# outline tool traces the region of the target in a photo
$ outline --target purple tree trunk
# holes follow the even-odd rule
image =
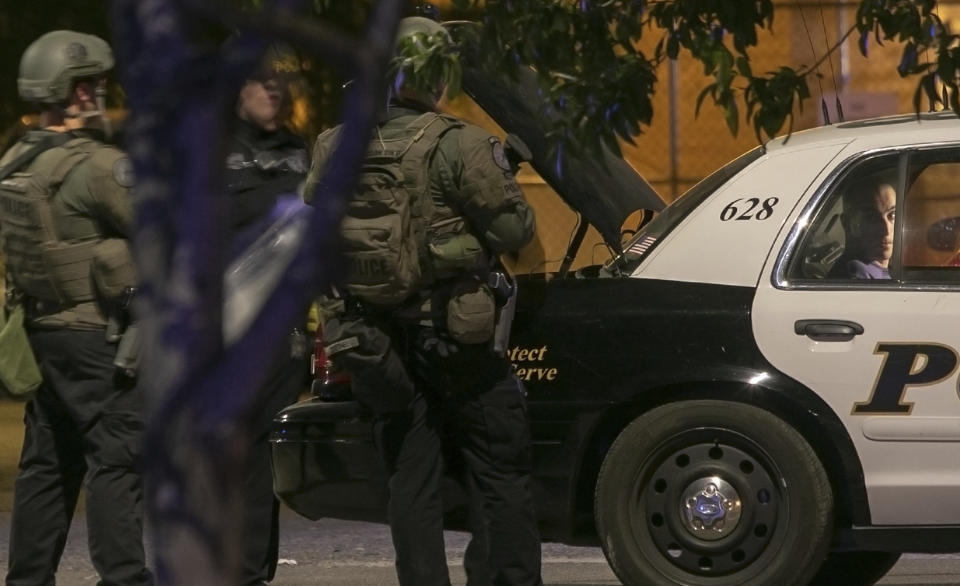
[[[246,415],[266,377],[271,349],[286,344],[290,330],[303,319],[310,300],[335,276],[330,274],[345,198],[351,191],[385,90],[383,82],[403,1],[381,0],[368,25],[366,38],[352,39],[298,11],[300,0],[264,0],[258,12],[225,11],[223,4],[197,0],[117,0],[114,5],[118,60],[130,110],[126,144],[137,174],[135,254],[142,280],[135,306],[144,339],[140,380],[147,394],[149,415],[144,448],[148,514],[153,532],[158,584],[185,586],[236,583],[241,541],[240,476],[248,445]],[[247,330],[227,347],[223,338],[224,272],[228,247],[222,221],[227,203],[221,183],[225,125],[242,82],[269,41],[280,38],[348,70],[355,81],[345,102],[343,138],[328,168],[338,170],[324,179],[296,254],[281,280]],[[246,32],[221,49],[205,49],[191,33],[198,19],[214,19]]]

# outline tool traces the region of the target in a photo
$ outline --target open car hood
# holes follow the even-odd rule
[[[599,231],[606,243],[616,250],[621,250],[621,227],[626,218],[638,209],[659,211],[666,205],[652,187],[628,163],[605,147],[599,152],[584,152],[572,154],[565,150],[554,148],[546,134],[552,120],[541,112],[543,100],[534,71],[528,68],[520,69],[516,80],[503,76],[493,77],[464,63],[463,72],[463,90],[507,132],[516,135],[525,142],[532,154],[531,165],[558,194],[561,198]]]

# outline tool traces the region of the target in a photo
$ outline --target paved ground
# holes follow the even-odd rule
[[[387,528],[377,524],[331,520],[311,522],[285,509],[281,517],[281,562],[273,586],[364,586],[396,584],[393,562],[393,550]],[[546,544],[543,549],[544,559],[543,567],[545,582],[549,585],[605,586],[619,584],[599,549]],[[69,586],[96,585],[97,576],[87,558],[85,518],[80,512],[73,525],[58,575],[58,584]],[[446,536],[451,578],[455,586],[467,583],[461,565],[467,537],[464,533],[448,532]],[[0,575],[5,567],[10,516],[9,512],[0,512]]]
[[[277,586],[370,586],[396,583],[393,561],[394,553],[387,528],[383,525],[333,520],[309,521],[285,509],[281,517],[281,565],[273,584]],[[549,585],[603,586],[619,584],[598,548],[579,548],[548,544],[544,548],[544,577]],[[23,403],[0,399],[0,577],[6,568],[12,491],[23,432],[22,421]],[[87,557],[85,517],[81,507],[74,521],[58,575],[58,584],[69,586],[95,585],[97,577]],[[461,566],[467,535],[457,532],[447,532],[451,578],[455,584],[466,584]]]
[[[285,509],[281,518],[281,564],[274,586],[371,586],[396,584],[393,566],[393,551],[387,527],[375,524],[332,520],[308,521]],[[543,575],[547,586],[605,586],[619,584],[598,548],[543,544]],[[6,568],[12,488],[22,437],[22,404],[0,399],[0,574]],[[933,585],[960,585],[960,555],[906,555],[880,584],[884,586]],[[85,520],[82,509],[74,522],[58,577],[58,583],[67,586],[95,586],[97,578],[87,558]],[[467,538],[463,533],[447,532],[447,540],[451,577],[455,585],[466,584],[461,565]]]
[[[285,511],[281,518],[281,563],[273,586],[372,586],[397,584],[393,567],[393,551],[386,526],[376,524],[327,520],[312,522]],[[571,547],[554,544],[543,544],[543,574],[546,586],[610,586],[619,584],[598,548]],[[931,585],[960,585],[960,555],[907,555],[879,585],[886,586]],[[87,558],[84,520],[81,512],[74,523],[58,576],[58,584],[69,586],[95,586],[97,578]],[[467,535],[457,532],[448,532],[446,536],[452,583],[458,586],[466,583],[461,565]],[[6,565],[7,538],[10,514],[3,511],[0,515],[0,574]]]

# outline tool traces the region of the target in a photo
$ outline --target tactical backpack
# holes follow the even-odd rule
[[[48,137],[33,145],[0,170],[0,235],[3,239],[8,273],[13,276],[14,285],[23,293],[35,299],[70,305],[94,299],[90,273],[90,262],[99,239],[75,243],[62,242],[57,234],[53,220],[51,200],[68,174],[100,147],[99,143],[89,139],[63,134]],[[46,150],[53,150],[44,162],[44,170],[19,171]]]
[[[455,119],[429,112],[421,115],[409,125],[402,138],[385,139],[377,135],[370,142],[357,186],[347,204],[341,229],[348,274],[344,285],[350,293],[369,303],[381,305],[393,305],[403,301],[422,288],[431,284],[433,279],[427,244],[427,233],[434,209],[429,189],[428,171],[430,158],[440,138],[446,131],[463,125]]]

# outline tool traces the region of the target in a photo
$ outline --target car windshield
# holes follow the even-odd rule
[[[758,146],[728,163],[699,182],[683,194],[674,202],[668,206],[624,245],[622,253],[609,261],[604,268],[608,273],[621,274],[632,272],[639,264],[640,260],[654,248],[656,244],[686,217],[691,211],[695,209],[724,184],[765,153],[764,147]]]

